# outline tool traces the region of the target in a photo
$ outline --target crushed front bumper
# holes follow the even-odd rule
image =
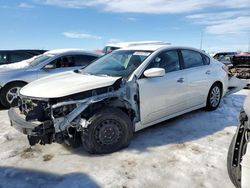
[[[52,121],[40,122],[37,121],[31,122],[26,121],[24,115],[19,112],[21,111],[17,108],[11,108],[8,112],[8,114],[10,121],[11,126],[13,127],[20,132],[21,132],[24,134],[31,136],[42,136],[48,133],[49,132],[53,132],[54,130]]]

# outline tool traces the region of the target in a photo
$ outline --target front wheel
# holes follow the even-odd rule
[[[216,84],[213,84],[209,91],[207,99],[206,108],[207,110],[211,111],[217,109],[220,103],[222,95],[222,88],[220,84],[218,83],[214,83]]]
[[[84,128],[81,136],[82,140],[82,144],[85,150],[90,153],[94,154],[98,154],[111,153],[121,149],[128,146],[132,138],[134,130],[130,119],[127,114],[126,114],[121,110],[117,108],[106,108],[97,112],[88,120],[90,123],[87,128]]]

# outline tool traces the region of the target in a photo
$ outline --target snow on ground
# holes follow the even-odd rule
[[[13,129],[9,124],[6,110],[0,111],[0,187],[7,188],[18,187],[22,188],[45,187],[101,187],[124,188],[138,187],[149,188],[153,187],[184,188],[197,188],[204,187],[208,188],[221,187],[232,188],[233,186],[229,180],[226,168],[226,160],[228,147],[235,130],[238,123],[238,116],[240,111],[245,97],[250,91],[243,90],[235,94],[227,97],[222,102],[220,108],[213,112],[208,112],[201,110],[190,113],[143,130],[135,134],[131,144],[128,148],[112,154],[106,155],[89,155],[80,148],[76,149],[71,149],[59,144],[55,144],[43,146],[39,145],[29,148],[26,137]]]

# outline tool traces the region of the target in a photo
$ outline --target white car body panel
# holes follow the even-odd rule
[[[228,77],[225,71],[221,71],[223,66],[221,63],[213,62],[211,61],[210,65],[185,69],[168,73],[164,77],[148,78],[138,79],[140,99],[140,110],[141,120],[136,126],[136,130],[139,130],[157,123],[206,106],[206,102],[209,91],[212,86],[216,81],[220,81],[223,85],[223,95],[226,93],[228,84]],[[183,83],[178,82],[179,79],[183,79]]]
[[[20,92],[21,95],[33,97],[38,98],[58,98],[90,90],[94,89],[108,86],[113,85],[115,81],[119,79],[119,77],[107,77],[103,76],[85,75],[77,73],[76,73],[72,71],[69,72],[61,73],[50,76],[40,79],[37,80],[23,87]]]

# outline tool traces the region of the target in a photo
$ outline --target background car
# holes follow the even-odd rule
[[[238,188],[246,188],[250,187],[250,183],[249,179],[250,175],[250,145],[249,147],[250,139],[249,137],[250,133],[250,94],[246,99],[243,108],[242,112],[240,114],[240,123],[234,136],[233,137],[228,151],[227,162],[228,173],[231,180],[234,185]]]
[[[129,47],[135,46],[146,45],[170,45],[171,43],[164,42],[160,41],[139,41],[137,42],[125,42],[115,43],[107,44],[102,51],[102,53],[106,54],[118,49]]]
[[[12,63],[17,62],[31,58],[34,56],[36,56],[42,54],[48,50],[0,50],[0,66],[5,64],[9,64]]]
[[[25,61],[18,63],[14,63],[18,65],[11,64],[11,65],[4,69],[0,69],[0,100],[2,104],[6,107],[10,107],[11,104],[17,96],[19,92],[20,88],[21,88],[28,83],[37,79],[53,74],[85,67],[93,61],[102,55],[98,53],[75,49],[65,49],[61,50],[54,50],[46,52],[43,54],[35,57],[30,60]]]

